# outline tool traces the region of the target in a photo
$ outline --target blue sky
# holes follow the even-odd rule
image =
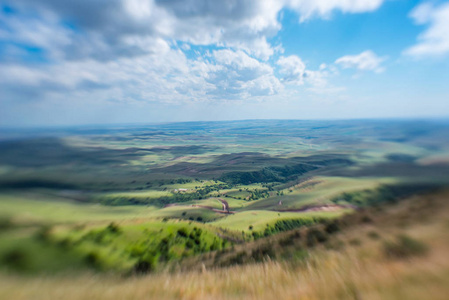
[[[365,0],[137,0],[0,0],[0,126],[31,126],[166,122],[208,120],[271,119],[422,118],[449,117],[449,1]]]

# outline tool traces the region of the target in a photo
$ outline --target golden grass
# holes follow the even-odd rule
[[[0,299],[124,299],[309,299],[442,299],[446,299],[449,294],[449,231],[448,209],[447,205],[442,209],[438,207],[424,213],[420,219],[403,220],[399,216],[406,215],[413,207],[394,208],[395,214],[378,222],[359,226],[339,234],[336,238],[347,246],[340,250],[329,250],[322,246],[311,251],[310,257],[302,263],[294,265],[284,262],[269,261],[264,263],[195,272],[162,273],[139,277],[124,278],[112,275],[94,274],[55,276],[47,276],[38,278],[0,275]],[[398,233],[404,233],[426,244],[430,250],[427,255],[404,259],[387,259],[382,251],[383,241],[391,239]],[[374,230],[380,234],[380,239],[369,238],[368,233]],[[360,240],[361,246],[350,246],[349,241],[355,238]],[[413,211],[421,214],[422,209],[417,206]]]

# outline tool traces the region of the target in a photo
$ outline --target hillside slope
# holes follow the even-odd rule
[[[204,256],[199,260],[186,261],[179,269],[189,269],[125,278],[102,274],[65,275],[56,277],[48,276],[39,278],[23,277],[4,274],[0,276],[0,299],[216,299],[424,299],[446,299],[449,292],[449,260],[447,256],[449,249],[449,190],[436,193],[411,197],[398,203],[372,208],[346,217],[338,224],[340,231],[332,231],[323,239],[317,238],[314,243],[308,243],[308,235],[305,229],[287,232],[248,244],[236,246],[221,256],[224,260],[244,251],[248,253],[265,243],[271,245],[275,255],[268,254],[258,263],[249,256],[242,260],[242,265],[220,268],[212,264],[215,254]],[[316,230],[324,230],[324,227],[317,227]]]

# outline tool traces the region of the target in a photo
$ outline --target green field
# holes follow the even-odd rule
[[[220,251],[228,251],[237,245],[267,238],[292,229],[319,226],[370,206],[390,202],[410,195],[447,186],[449,182],[448,147],[449,126],[444,123],[417,121],[394,122],[390,121],[271,121],[209,122],[185,123],[104,129],[88,132],[67,129],[54,137],[44,131],[31,137],[21,130],[8,135],[16,138],[0,140],[0,267],[8,272],[56,272],[74,270],[112,271],[122,274],[157,271],[183,264],[186,259]]]

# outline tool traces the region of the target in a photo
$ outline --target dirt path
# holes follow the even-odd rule
[[[221,203],[223,207],[223,211],[227,212],[228,214],[230,211],[229,206],[227,201],[221,198],[216,199]]]

